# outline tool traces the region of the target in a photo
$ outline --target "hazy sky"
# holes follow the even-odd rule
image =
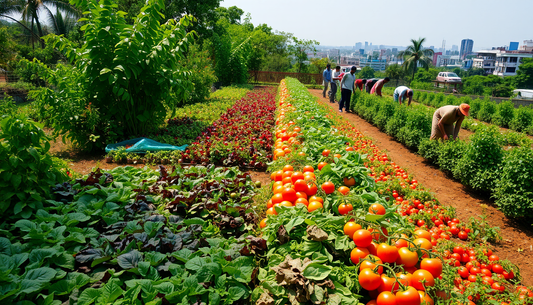
[[[474,41],[474,50],[485,49],[495,46],[509,45],[509,41],[516,41],[522,45],[523,41],[533,39],[533,0],[449,0],[445,1],[425,0],[340,0],[334,1],[302,0],[222,0],[220,6],[227,7],[236,6],[250,14],[254,25],[265,23],[275,30],[292,33],[300,39],[311,39],[319,41],[321,45],[334,46],[353,46],[357,42],[371,42],[375,45],[391,45],[406,46],[412,38],[426,37],[425,47],[434,46],[439,49],[446,39],[446,49],[451,49],[452,45],[460,45],[462,39],[469,38]]]

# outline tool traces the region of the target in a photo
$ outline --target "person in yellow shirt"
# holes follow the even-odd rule
[[[451,136],[454,140],[457,138],[463,121],[465,117],[469,115],[469,111],[470,107],[468,104],[462,104],[459,106],[449,105],[438,108],[434,113],[432,123],[432,128],[431,135],[430,139],[434,140],[437,139],[441,139],[448,140]]]

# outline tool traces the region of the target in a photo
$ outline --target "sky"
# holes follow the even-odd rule
[[[300,39],[315,40],[326,46],[354,46],[356,42],[371,42],[375,45],[406,46],[410,44],[410,39],[426,38],[425,47],[434,46],[439,49],[445,40],[447,49],[451,49],[452,45],[460,46],[462,39],[471,38],[474,42],[473,51],[509,45],[510,41],[519,42],[521,46],[523,41],[533,39],[533,25],[531,15],[533,11],[533,0],[449,0],[445,1],[427,0],[338,0],[334,1],[304,0],[222,0],[220,6],[227,7],[236,6],[251,14],[251,22],[256,25],[265,23],[274,30],[292,33]]]

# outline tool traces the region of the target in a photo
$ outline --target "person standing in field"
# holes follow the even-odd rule
[[[373,86],[370,92],[370,94],[375,94],[378,96],[382,97],[381,91],[384,85],[390,81],[390,78],[386,77],[386,78],[378,80]]]
[[[450,105],[441,107],[437,109],[434,113],[432,123],[431,140],[442,139],[447,140],[452,136],[454,140],[457,138],[463,121],[465,117],[469,115],[470,106],[464,103],[458,106]]]
[[[412,99],[414,93],[413,90],[405,86],[400,86],[395,89],[393,96],[394,96],[394,100],[395,102],[399,101],[400,106],[401,105],[403,100],[404,102],[407,97],[408,99],[408,106],[410,106]]]
[[[331,66],[330,64],[327,64],[327,66],[325,70],[323,72],[323,85],[324,83],[323,97],[325,98],[329,83],[333,80],[331,79],[332,75]]]
[[[336,99],[337,88],[340,83],[341,77],[340,78],[341,73],[340,66],[337,65],[332,73],[331,90],[330,88],[331,93],[330,98],[330,102],[332,103],[336,102],[335,97]]]
[[[343,77],[341,81],[341,100],[339,103],[339,112],[343,113],[342,112],[343,107],[344,107],[346,112],[350,112],[350,101],[352,92],[355,90],[355,73],[357,70],[356,66],[352,66],[350,72],[351,73],[346,73]]]
[[[367,93],[370,93],[372,88],[373,88],[374,84],[379,80],[375,78],[371,78],[373,79],[369,79],[366,81],[365,88]]]
[[[365,79],[357,79],[355,82],[356,89],[357,88],[361,91],[363,91],[363,86],[366,84],[367,80]]]

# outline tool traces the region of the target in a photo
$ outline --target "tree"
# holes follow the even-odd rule
[[[0,68],[6,68],[9,61],[13,60],[16,54],[15,49],[15,44],[5,27],[0,27]]]
[[[301,72],[303,63],[308,59],[307,52],[311,51],[316,55],[316,50],[315,46],[320,44],[318,41],[312,40],[299,39],[295,37],[292,37],[292,43],[289,47],[289,52],[296,58],[297,72],[299,73]]]
[[[396,81],[396,86],[398,86],[399,79],[403,77],[404,75],[404,71],[400,65],[398,64],[392,64],[387,67],[385,72],[386,76],[390,78],[391,79],[395,79]]]
[[[35,38],[40,40],[41,38],[31,29],[25,24],[21,22],[10,16],[10,14],[18,12],[21,10],[20,6],[24,3],[18,0],[0,0],[0,17],[8,18],[9,19],[15,22],[29,32]]]
[[[432,58],[434,51],[430,49],[423,49],[423,43],[425,40],[425,38],[419,38],[418,40],[412,39],[411,40],[412,45],[408,46],[406,50],[399,52],[398,56],[404,59],[403,67],[407,71],[412,71],[412,78],[413,80],[417,69],[418,64],[419,65],[428,70],[432,62]]]
[[[333,71],[335,66],[332,63],[329,58],[313,58],[310,60],[311,64],[311,70],[308,72],[313,73],[319,73],[321,74],[328,64],[332,64]]]
[[[60,10],[56,7],[56,13],[54,14],[48,9],[46,10],[48,15],[48,21],[54,34],[59,35],[67,35],[74,27],[76,23],[77,18],[71,14],[65,13],[67,14],[62,14]]]
[[[362,68],[360,72],[357,75],[358,78],[363,79],[370,79],[375,77],[375,70],[372,68],[368,66],[367,66],[363,68]]]
[[[533,89],[533,58],[524,58],[522,64],[520,64],[519,68],[517,71],[513,81],[514,81],[514,85],[516,88],[523,89]]]
[[[233,6],[228,8],[222,7],[217,7],[216,11],[220,18],[226,18],[230,23],[231,24],[240,24],[241,22],[242,15],[244,14],[244,11],[236,6]]]

